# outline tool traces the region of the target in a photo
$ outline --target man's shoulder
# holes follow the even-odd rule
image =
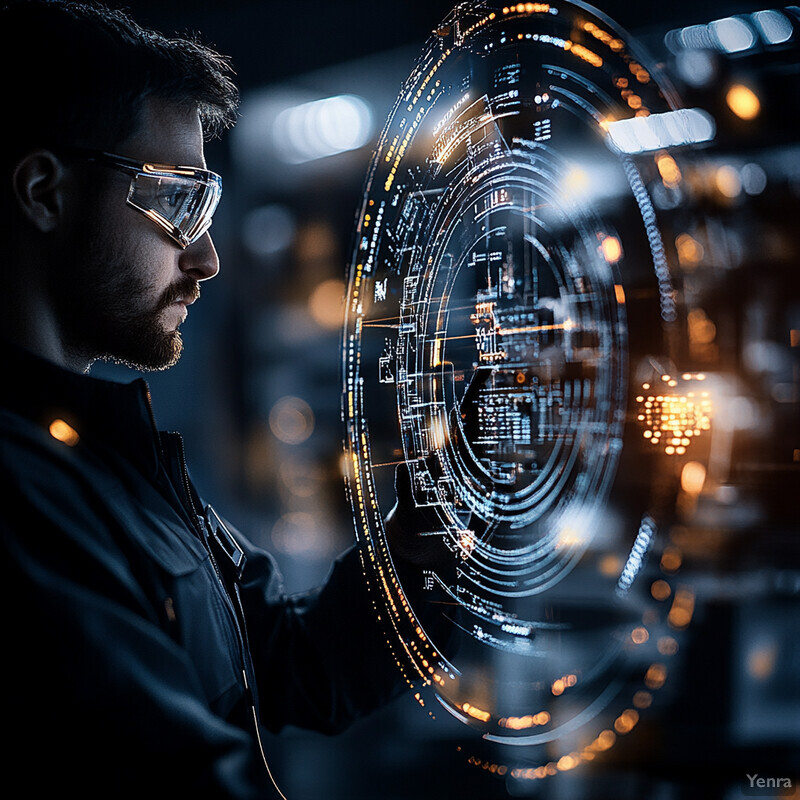
[[[109,470],[64,419],[53,419],[50,424],[40,423],[14,411],[0,408],[0,480],[7,498],[13,503],[24,498],[31,503],[36,504],[45,500],[52,502],[78,502],[78,497],[84,500],[91,495],[109,494],[114,482]]]
[[[72,453],[79,440],[77,432],[63,419],[56,417],[48,421],[37,421],[21,413],[5,408],[0,408],[0,457],[4,461],[16,458],[25,453],[36,454],[55,458]]]
[[[66,440],[66,432],[60,433],[57,419],[49,426],[39,423],[23,414],[4,408],[0,408],[0,464],[13,468],[18,464],[18,460],[26,455],[53,458],[66,454],[70,445]],[[56,438],[61,434],[61,439]]]
[[[123,458],[111,458],[92,440],[85,440],[58,425],[42,426],[24,416],[2,409],[0,413],[0,481],[4,488],[4,503],[0,508],[0,528],[9,533],[16,531],[26,537],[32,526],[44,542],[69,541],[93,551],[96,556],[114,562],[120,541],[135,543],[167,571],[178,573],[192,571],[205,556],[200,546],[185,531],[185,524],[155,486],[134,470],[125,467]],[[106,556],[99,556],[98,545],[105,549]]]

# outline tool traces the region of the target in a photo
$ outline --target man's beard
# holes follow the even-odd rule
[[[126,306],[127,313],[119,313],[115,345],[99,355],[99,359],[116,362],[140,371],[162,371],[174,366],[180,359],[183,349],[183,340],[179,329],[165,330],[162,320],[164,311],[178,301],[198,298],[200,294],[199,282],[185,275],[179,282],[172,285],[164,292],[155,307],[148,311],[135,309],[135,303]],[[128,299],[135,301],[135,293]]]
[[[167,330],[163,321],[165,310],[180,300],[196,300],[200,294],[199,282],[185,274],[165,290],[154,304],[148,308],[148,298],[153,298],[154,290],[142,277],[131,270],[126,264],[115,263],[110,259],[100,259],[94,262],[105,266],[85,275],[85,283],[76,291],[73,283],[68,307],[63,310],[70,335],[70,344],[76,353],[83,355],[90,363],[99,360],[122,364],[141,371],[161,371],[175,365],[181,357],[183,344],[179,329]]]

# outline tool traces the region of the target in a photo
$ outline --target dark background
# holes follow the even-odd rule
[[[159,2],[155,0],[137,0],[133,2],[113,2],[109,5],[130,9],[141,23],[165,32],[199,31],[208,42],[232,57],[243,89],[250,89],[285,80],[291,80],[307,72],[338,65],[405,46],[419,50],[427,36],[456,4],[439,0],[408,0],[397,2],[357,0],[286,2],[267,0],[200,0],[189,2]],[[773,7],[759,3],[711,0],[678,0],[668,3],[634,3],[623,0],[611,0],[596,7],[630,32],[637,34],[710,21],[719,17]]]
[[[186,346],[183,361],[170,372],[148,375],[159,425],[184,432],[191,470],[202,492],[242,530],[278,557],[290,591],[301,591],[323,580],[332,558],[354,540],[353,526],[340,471],[343,432],[339,411],[339,316],[355,214],[373,144],[401,86],[430,33],[451,9],[443,0],[403,2],[338,1],[270,2],[248,0],[174,2],[140,1],[113,4],[130,10],[140,23],[167,33],[199,32],[204,40],[232,58],[243,98],[241,126],[206,148],[209,167],[224,174],[224,197],[212,231],[222,261],[220,276],[206,285],[184,328]],[[800,705],[797,583],[791,583],[791,603],[761,598],[744,618],[723,604],[708,611],[716,632],[696,649],[683,689],[686,706],[699,703],[718,727],[691,728],[682,743],[667,728],[662,745],[626,748],[603,774],[565,775],[529,786],[505,781],[467,764],[450,724],[433,725],[413,700],[402,700],[335,739],[292,730],[268,742],[273,769],[289,800],[393,800],[401,798],[466,798],[482,800],[512,796],[649,798],[738,797],[742,770],[797,767]],[[252,134],[260,102],[278,96],[313,98],[348,92],[371,100],[374,124],[369,142],[357,150],[295,169],[271,159],[265,137],[264,152],[243,145],[241,129]],[[662,3],[608,1],[600,9],[666,59],[662,36],[671,29],[768,7],[757,3],[686,1]],[[785,650],[778,682],[754,693],[731,672],[709,689],[706,658],[735,666],[742,635],[772,624]],[[708,730],[727,730],[745,715],[748,729],[762,732],[745,748],[717,757],[701,746]],[[797,142],[797,44],[786,68],[794,94],[783,98],[781,139]],[[761,129],[754,138],[735,141],[730,152],[774,147],[774,131]],[[127,380],[121,367],[99,366],[94,373]],[[756,74],[765,64],[741,62],[743,71]],[[794,168],[794,204],[800,194],[800,172]],[[710,85],[701,101],[718,102]]]

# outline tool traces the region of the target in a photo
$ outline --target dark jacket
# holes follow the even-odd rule
[[[6,778],[22,776],[26,796],[46,796],[44,789],[76,789],[80,797],[184,797],[261,798],[276,796],[262,761],[252,718],[255,704],[262,727],[275,733],[288,724],[333,733],[396,695],[400,687],[374,615],[355,547],[338,560],[323,588],[300,596],[285,596],[273,558],[230,529],[230,541],[189,480],[180,436],[155,429],[146,382],[119,384],[72,373],[16,349],[4,348],[6,377],[0,404],[0,467],[2,471],[3,669],[7,699],[3,706],[3,728],[12,740],[4,749]],[[66,423],[66,436],[50,426],[56,419]]]

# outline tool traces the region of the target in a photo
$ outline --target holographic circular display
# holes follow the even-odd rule
[[[606,749],[610,737],[633,728],[665,678],[681,627],[668,617],[676,599],[665,573],[658,535],[662,505],[652,477],[663,471],[664,447],[675,438],[701,452],[703,435],[679,421],[662,438],[661,413],[696,376],[674,379],[669,340],[680,312],[661,232],[679,206],[665,201],[681,147],[702,140],[707,119],[679,108],[669,88],[616,25],[586,5],[565,2],[506,5],[473,1],[458,6],[432,37],[406,82],[384,128],[368,174],[351,265],[343,351],[348,485],[367,575],[391,648],[421,703],[445,709],[487,741],[514,746],[556,742],[576,764]],[[384,523],[395,500],[395,472],[400,463],[408,470],[411,504],[426,525],[413,533],[439,554],[431,561],[406,570]],[[658,410],[657,440],[643,431]],[[656,188],[663,198],[657,215],[651,198]],[[532,758],[529,769],[546,769],[546,762]]]

